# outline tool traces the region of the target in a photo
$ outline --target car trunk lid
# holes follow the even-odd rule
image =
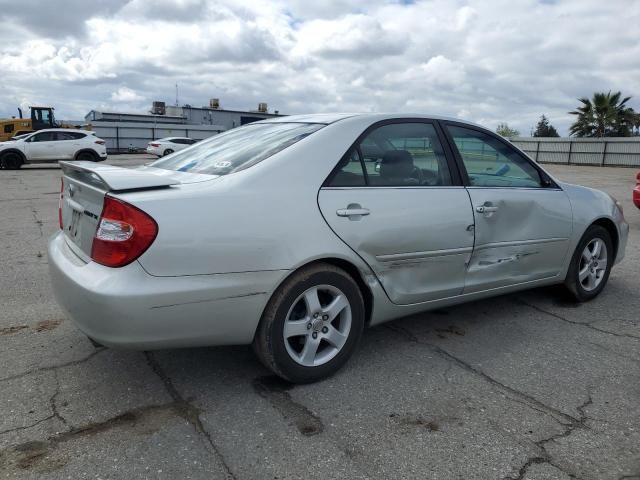
[[[91,261],[91,251],[94,237],[99,224],[106,194],[144,190],[170,188],[185,184],[215,179],[212,175],[190,174],[147,167],[132,169],[109,165],[77,161],[79,162],[60,162],[63,174],[62,178],[60,208],[60,223],[70,246],[85,261]]]

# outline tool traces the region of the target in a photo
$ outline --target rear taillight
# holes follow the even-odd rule
[[[64,182],[62,178],[61,179],[61,187],[59,197],[59,225],[60,229],[64,229],[63,225],[62,214],[63,199],[64,195],[63,194],[64,186]]]
[[[103,140],[97,140],[93,143],[100,145],[104,145],[107,143]]]
[[[154,147],[160,147],[160,144],[158,143],[149,143],[149,146]]]
[[[158,231],[158,227],[154,219],[141,210],[127,203],[105,195],[102,214],[99,225],[93,240],[91,258],[98,263],[110,267],[122,267],[132,262],[138,258],[146,251],[156,238]]]

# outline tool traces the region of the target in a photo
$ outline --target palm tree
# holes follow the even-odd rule
[[[634,113],[632,123],[632,135],[635,136],[640,136],[640,113]]]
[[[568,113],[578,116],[575,122],[570,128],[570,133],[575,136],[581,137],[631,136],[635,114],[632,108],[625,106],[631,97],[626,97],[621,100],[621,92],[611,93],[595,92],[592,99],[580,98],[581,105],[576,110]]]

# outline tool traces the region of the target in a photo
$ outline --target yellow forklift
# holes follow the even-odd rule
[[[36,106],[30,106],[30,118],[23,118],[23,111],[18,107],[19,118],[5,119],[0,120],[0,141],[5,141],[9,140],[15,136],[30,133],[38,130],[50,128],[82,128],[79,126],[60,124],[55,121],[54,111],[54,107]]]

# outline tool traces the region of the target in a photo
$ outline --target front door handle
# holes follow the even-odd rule
[[[476,212],[481,213],[492,213],[497,211],[499,207],[487,205],[482,205],[480,206],[476,206],[475,208]]]
[[[365,208],[358,204],[350,204],[344,209],[338,209],[336,212],[337,216],[344,217],[354,217],[358,218],[362,216],[370,215],[370,210]]]

